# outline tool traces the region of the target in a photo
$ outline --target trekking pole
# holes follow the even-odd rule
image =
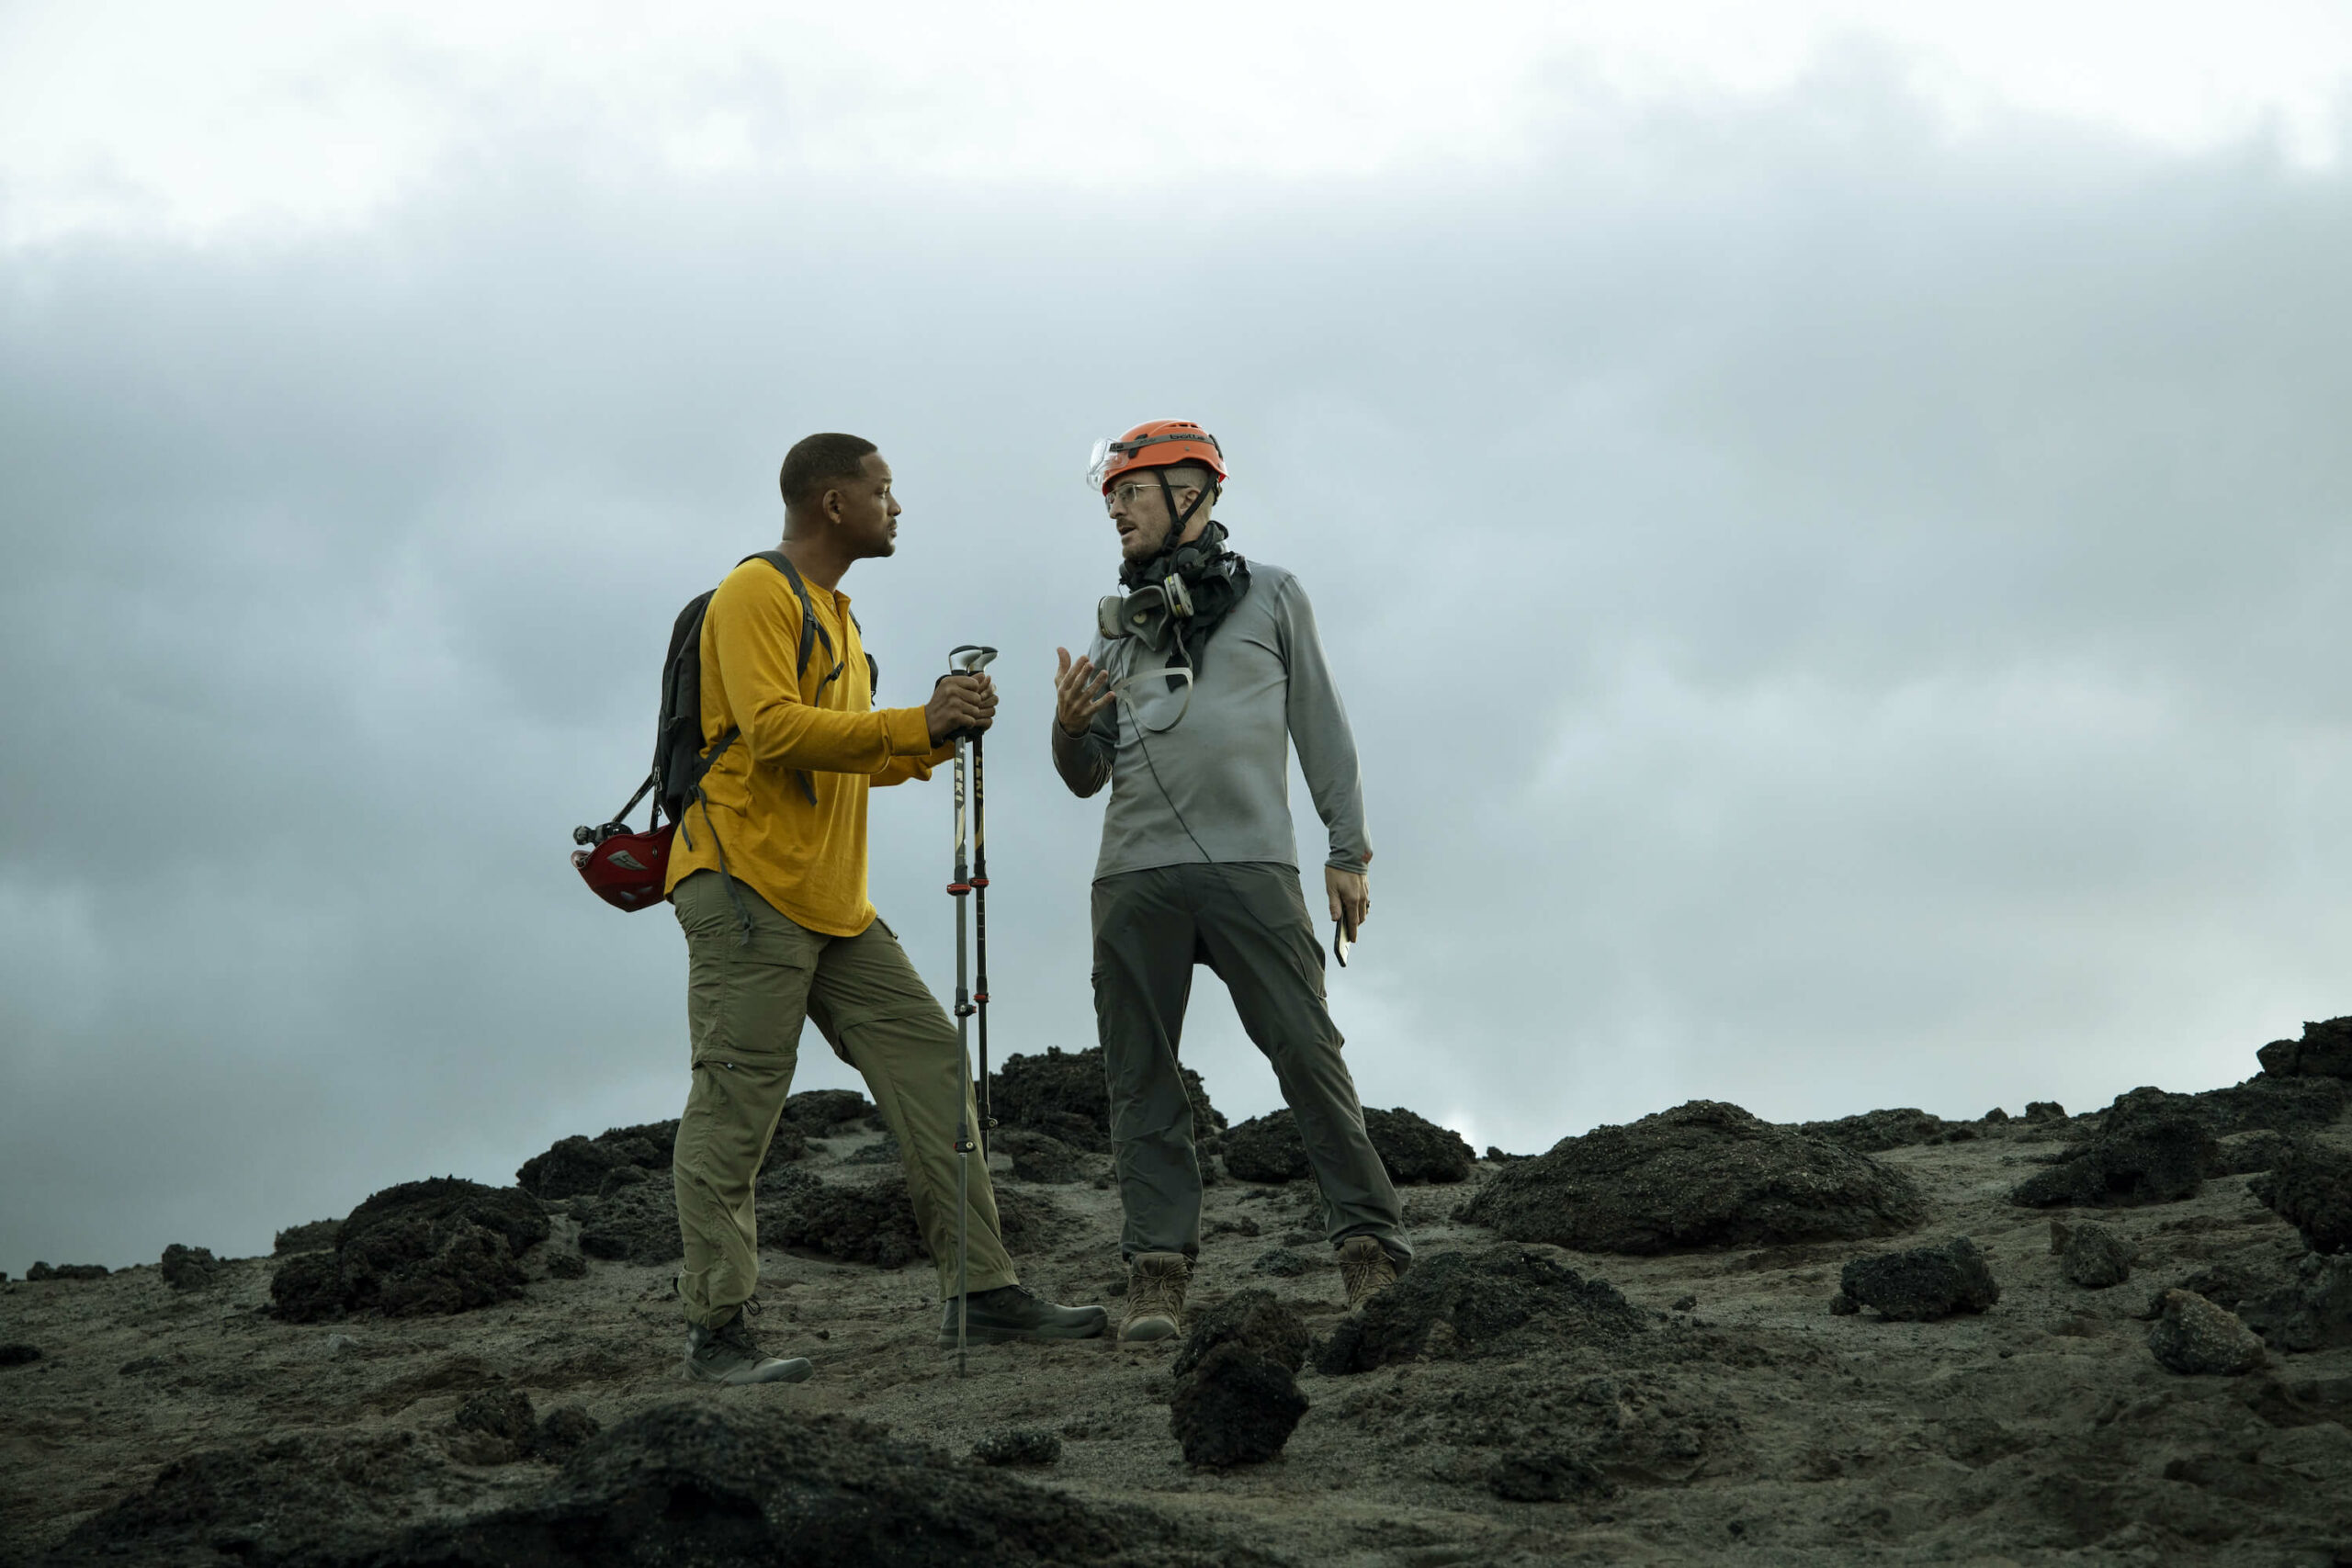
[[[989,996],[986,914],[989,880],[987,869],[983,752],[984,734],[972,737],[972,809],[974,915],[976,936],[975,1002],[977,1006],[978,1150],[985,1164],[994,1126],[989,1079]]]
[[[977,752],[978,736],[960,732],[955,737],[953,877],[946,892],[956,900],[956,976],[955,1013],[957,1021],[960,1075],[969,1075],[971,1061],[968,1047],[969,1021],[975,1010],[968,987],[965,897],[973,890],[967,863],[966,744],[968,739]],[[975,1145],[970,1108],[972,1102],[969,1089],[959,1100],[956,1148],[959,1157],[957,1231],[957,1376],[967,1376],[969,1160]],[[950,652],[955,674],[976,674],[995,656],[995,649],[965,644]]]

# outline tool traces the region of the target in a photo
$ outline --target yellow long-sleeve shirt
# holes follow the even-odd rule
[[[814,643],[805,677],[797,671],[803,615],[786,576],[766,561],[752,558],[731,571],[711,597],[700,637],[700,695],[705,750],[732,727],[742,732],[703,780],[706,802],[690,805],[671,849],[667,889],[701,869],[724,869],[795,921],[824,934],[853,937],[876,918],[867,892],[867,790],[929,776],[933,766],[953,758],[953,747],[933,748],[922,707],[874,710],[868,667],[846,595],[808,582],[810,602],[828,638]],[[813,804],[801,784],[804,771],[814,789]]]

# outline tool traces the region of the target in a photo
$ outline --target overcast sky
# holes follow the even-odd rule
[[[1101,805],[1068,797],[1046,756],[1054,647],[1083,640],[1116,543],[1080,474],[1091,440],[1154,416],[1199,419],[1225,444],[1235,547],[1297,572],[1311,594],[1363,754],[1377,909],[1332,998],[1363,1093],[1519,1151],[1701,1096],[1790,1120],[1914,1103],[1949,1116],[2237,1080],[2261,1042],[2350,1011],[2352,467],[2352,24],[2340,6],[2024,6],[1701,5],[1398,7],[1198,4],[1135,19],[1101,6],[537,7],[0,6],[0,1265],[151,1260],[171,1240],[246,1254],[390,1182],[449,1171],[497,1182],[558,1136],[675,1115],[685,1090],[682,942],[665,909],[625,917],[589,897],[568,865],[571,826],[607,815],[642,776],[662,649],[676,607],[780,531],[774,470],[799,434],[847,428],[881,443],[906,507],[899,554],[848,577],[890,704],[919,703],[954,643],[994,642],[1005,700],[989,776],[996,1053],[1092,1043],[1085,908]],[[940,990],[954,973],[944,783],[876,796],[872,893]],[[1273,1078],[1204,975],[1184,1050],[1235,1117],[1278,1105]],[[810,1034],[803,1085],[855,1082]],[[1293,786],[1310,867],[1321,829]]]

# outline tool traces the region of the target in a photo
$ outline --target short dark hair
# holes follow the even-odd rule
[[[821,433],[804,437],[790,448],[781,467],[779,479],[780,492],[788,508],[812,505],[831,483],[863,478],[863,458],[879,449],[874,442],[849,434]]]

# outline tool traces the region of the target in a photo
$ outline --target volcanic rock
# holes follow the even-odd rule
[[[2264,1130],[2286,1134],[2307,1133],[2339,1121],[2352,1105],[2352,1085],[2336,1077],[2277,1077],[2258,1075],[2235,1085],[2180,1098],[2192,1107],[2217,1136]]]
[[[843,1261],[897,1268],[929,1256],[919,1232],[903,1172],[894,1169],[866,1181],[829,1181],[796,1166],[762,1180],[756,1211],[763,1245],[802,1248]],[[1068,1224],[1062,1211],[1042,1194],[995,1191],[1001,1239],[1011,1253],[1028,1253],[1048,1244]]]
[[[2299,1230],[2306,1246],[2320,1253],[2336,1253],[2352,1249],[2352,1154],[2308,1139],[2300,1141],[2266,1174],[2248,1182],[2249,1189],[2259,1200]]]
[[[0,1367],[9,1367],[30,1364],[42,1359],[43,1351],[37,1346],[22,1343],[0,1344]]]
[[[1253,1271],[1279,1278],[1295,1278],[1306,1274],[1314,1267],[1310,1258],[1290,1248],[1277,1247],[1260,1254],[1250,1266]]]
[[[2290,1280],[2282,1285],[2248,1294],[2232,1303],[2238,1316],[2273,1349],[2300,1353],[2352,1345],[2352,1254],[2327,1255],[2309,1254],[2295,1262]]]
[[[1012,1055],[989,1079],[992,1109],[1001,1125],[1042,1132],[1084,1152],[1103,1153],[1110,1151],[1108,1097],[1102,1049],[1097,1047],[1071,1054],[1054,1047],[1042,1055]],[[1181,1071],[1195,1116],[1195,1136],[1204,1139],[1227,1126],[1227,1119],[1211,1105],[1200,1076],[1188,1067]]]
[[[1386,1111],[1366,1108],[1363,1111],[1367,1135],[1394,1182],[1453,1183],[1467,1179],[1477,1158],[1470,1145],[1456,1134],[1401,1107]],[[1285,1109],[1237,1124],[1224,1135],[1223,1156],[1227,1172],[1240,1179],[1271,1183],[1304,1179],[1313,1173],[1292,1112]]]
[[[2148,1345],[2156,1360],[2170,1371],[2189,1375],[2239,1375],[2256,1369],[2264,1359],[2263,1343],[2235,1316],[2193,1292],[2171,1289],[2159,1297],[2161,1315],[2149,1331]]]
[[[790,1125],[807,1137],[823,1137],[859,1126],[876,1124],[877,1108],[858,1092],[846,1089],[808,1090],[789,1096],[781,1114],[780,1123]]]
[[[2294,1142],[2289,1134],[2267,1128],[2221,1137],[2218,1141],[2218,1163],[2215,1175],[2245,1175],[2271,1170],[2291,1151]],[[2331,1079],[2287,1080],[2285,1081],[2335,1082]]]
[[[1317,1371],[1331,1375],[1367,1371],[1386,1364],[1420,1359],[1466,1359],[1510,1353],[1531,1345],[1624,1341],[1646,1327],[1643,1315],[1605,1280],[1590,1280],[1533,1250],[1501,1247],[1474,1253],[1448,1252],[1417,1260],[1397,1282],[1372,1297],[1358,1313],[1342,1321],[1317,1356]]]
[[[672,1168],[678,1122],[671,1121],[610,1129],[592,1139],[577,1135],[561,1139],[542,1154],[526,1161],[517,1172],[517,1183],[525,1190],[544,1201],[609,1195],[621,1186],[647,1179],[666,1179]],[[825,1090],[790,1097],[761,1167],[763,1172],[807,1157],[806,1127],[790,1114],[794,1103],[820,1097],[845,1097],[862,1106],[866,1102],[849,1091]]]
[[[2128,1280],[2137,1250],[2123,1233],[2113,1227],[2088,1221],[2063,1227],[2053,1221],[2053,1233],[2064,1229],[2063,1245],[2053,1234],[2053,1247],[2060,1252],[2064,1275],[2073,1285],[2093,1290],[2109,1288]]]
[[[2090,1136],[2069,1146],[2057,1162],[2014,1188],[2009,1201],[2021,1206],[2128,1206],[2175,1201],[2198,1195],[2206,1176],[2218,1170],[2219,1146],[2199,1114],[2159,1090],[2142,1089],[2119,1097]]]
[[[1894,1148],[1932,1143],[1943,1138],[1955,1124],[1917,1108],[1875,1111],[1834,1120],[1803,1122],[1797,1130],[1805,1135],[1824,1139],[1860,1153],[1871,1154]]]
[[[530,1449],[535,1457],[559,1462],[569,1457],[601,1431],[602,1426],[580,1405],[559,1406],[542,1418],[532,1436]]]
[[[991,1155],[1001,1151],[1012,1159],[1012,1176],[1019,1180],[1047,1184],[1069,1183],[1085,1179],[1089,1171],[1081,1152],[1046,1134],[1014,1128],[1002,1128],[991,1135],[989,1147]]]
[[[44,1261],[36,1260],[28,1270],[25,1279],[30,1282],[59,1280],[89,1280],[106,1279],[110,1272],[107,1267],[94,1264],[53,1266]]]
[[[648,1180],[610,1190],[585,1206],[575,1201],[572,1213],[580,1218],[579,1250],[589,1258],[653,1266],[668,1263],[683,1256],[683,1244],[677,1218],[673,1185],[668,1180]]]
[[[170,1244],[164,1249],[160,1263],[160,1273],[167,1284],[176,1291],[202,1290],[213,1283],[220,1264],[209,1248],[199,1247],[191,1248],[178,1244]]]
[[[1304,1366],[1311,1337],[1303,1317],[1264,1288],[1251,1288],[1236,1292],[1198,1316],[1170,1371],[1175,1377],[1186,1376],[1219,1345],[1237,1344],[1296,1373]]]
[[[2067,1113],[2062,1104],[2052,1101],[2029,1101],[2024,1112],[2024,1120],[2030,1122],[2062,1122],[2067,1119]]]
[[[1548,1242],[1578,1250],[1648,1254],[1690,1247],[1853,1239],[1897,1234],[1917,1227],[1926,1213],[1921,1193],[1909,1175],[1841,1146],[1761,1121],[1732,1104],[1696,1100],[1624,1126],[1607,1126],[1561,1142],[1546,1154],[1504,1167],[1475,1194],[1458,1216],[1519,1240]]]
[[[1063,1450],[1060,1436],[1044,1428],[1011,1428],[986,1435],[974,1444],[973,1455],[984,1463],[998,1466],[1043,1466],[1057,1463]]]
[[[1876,1309],[1883,1319],[1893,1321],[1932,1321],[1958,1314],[1981,1314],[1998,1302],[2000,1292],[1981,1252],[1970,1237],[1962,1236],[1946,1243],[1856,1259],[1846,1264],[1841,1275],[1841,1293],[1859,1304]]]
[[[842,1416],[807,1417],[759,1404],[693,1402],[647,1409],[590,1439],[535,1500],[403,1529],[394,1513],[458,1475],[406,1431],[365,1438],[302,1436],[175,1461],[149,1489],[77,1526],[53,1561],[62,1568],[100,1563],[240,1560],[262,1568],[506,1568],[513,1564],[693,1564],[695,1568],[749,1568],[787,1561],[799,1568],[944,1568],[979,1561],[1022,1568],[1178,1568],[1212,1560],[1272,1568],[1261,1553],[1134,1510],[1101,1507],[956,1461]]]
[[[2352,1016],[2318,1022],[2306,1021],[2301,1041],[2279,1040],[2259,1048],[2257,1055],[2266,1075],[2283,1077],[2304,1076],[2352,1078]]]
[[[462,1462],[491,1465],[514,1462],[529,1453],[534,1437],[534,1412],[528,1395],[518,1388],[503,1387],[479,1392],[460,1404],[453,1418],[453,1432],[447,1446],[452,1455]]]
[[[290,1321],[310,1321],[372,1308],[394,1316],[455,1313],[521,1295],[526,1282],[514,1258],[548,1236],[549,1224],[538,1201],[518,1189],[495,1189],[451,1177],[400,1184],[370,1196],[343,1223],[334,1251],[299,1253],[282,1263],[272,1279],[271,1292],[277,1315]]]
[[[1209,1350],[1181,1383],[1170,1404],[1170,1427],[1189,1464],[1218,1468],[1266,1461],[1278,1455],[1309,1404],[1298,1389],[1292,1369],[1238,1340],[1228,1340]]]
[[[272,1255],[283,1257],[303,1252],[332,1250],[339,1238],[342,1220],[326,1219],[296,1225],[276,1232]]]

